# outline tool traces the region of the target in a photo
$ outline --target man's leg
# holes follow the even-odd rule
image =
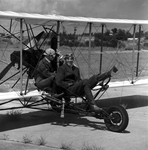
[[[90,87],[88,85],[84,85],[83,81],[85,81],[83,80],[79,82],[78,82],[72,86],[67,89],[67,94],[73,96],[79,97],[80,96],[86,96],[87,101],[88,100],[91,110],[95,112],[98,112],[102,109],[98,107],[95,103],[95,101],[92,94]]]
[[[95,103],[95,101],[93,97],[93,95],[89,86],[86,85],[84,88],[84,90],[86,98],[89,102],[90,107],[91,111],[98,112],[101,110],[102,110],[102,109],[98,107]]]
[[[44,79],[36,80],[36,85],[39,89],[43,90],[45,88],[51,88],[54,78],[52,77],[51,77]]]
[[[88,79],[84,79],[84,85],[88,85],[90,89],[93,89],[98,83],[100,81],[105,80],[108,76],[109,78],[108,72],[106,73],[95,75],[94,75]]]
[[[78,97],[84,95],[84,87],[83,80],[78,82],[77,81],[74,85],[70,86],[67,90],[66,88],[66,94],[71,96],[75,96]]]
[[[111,70],[105,73],[101,74],[94,75],[88,79],[86,79],[84,80],[84,84],[89,86],[90,88],[91,89],[92,89],[96,86],[98,82],[103,80],[107,79],[107,78],[112,76],[113,72],[116,73],[118,71],[116,67],[113,67]]]

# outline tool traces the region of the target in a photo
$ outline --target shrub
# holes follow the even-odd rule
[[[23,143],[32,143],[31,137],[26,134],[27,135],[23,136]]]

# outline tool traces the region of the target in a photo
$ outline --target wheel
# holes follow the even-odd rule
[[[119,105],[120,106],[112,106],[110,107],[106,110],[107,114],[105,118],[104,119],[105,124],[108,129],[109,130],[115,132],[121,132],[125,130],[128,125],[129,119],[128,114],[126,110],[126,109]]]

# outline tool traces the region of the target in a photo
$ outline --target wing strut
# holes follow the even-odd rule
[[[139,63],[139,58],[140,52],[139,54],[140,49],[140,45],[141,41],[140,43],[141,35],[141,25],[139,25],[139,31],[138,44],[138,49],[137,58],[137,62],[136,73],[136,77],[138,77]]]
[[[22,84],[23,86],[23,76],[22,69],[23,71],[22,66],[22,61],[23,59],[22,54],[23,44],[22,46],[23,36],[23,25],[22,21],[24,20],[20,19],[20,93],[22,96],[23,92],[22,94],[23,89]]]
[[[57,51],[59,49],[60,45],[60,21],[57,21]],[[59,63],[57,59],[56,57],[56,59],[57,69],[59,67]]]
[[[101,47],[100,60],[100,69],[99,67],[100,71],[99,73],[101,73],[102,69],[102,58],[103,46],[103,40],[104,28],[104,24],[102,24],[102,34],[101,38],[102,36],[101,41]]]
[[[136,28],[136,24],[134,24],[133,27],[134,27],[133,30],[133,44],[132,57],[132,80],[131,82],[133,85],[134,81],[134,60],[135,46],[134,47],[135,40],[135,36]]]
[[[60,45],[60,34],[59,36],[60,30],[60,21],[57,21],[57,49],[59,49]]]
[[[89,72],[88,73],[89,78],[90,76],[91,69],[90,71],[91,65],[90,67],[91,61],[91,37],[92,27],[92,23],[89,23],[89,48],[88,61],[89,61],[88,64],[89,62],[88,67],[89,67],[88,70]]]

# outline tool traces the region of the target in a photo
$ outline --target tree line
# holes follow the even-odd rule
[[[122,29],[121,29],[114,28],[110,30],[106,30],[103,34],[103,36],[102,37],[102,33],[93,33],[92,32],[91,37],[93,37],[93,40],[91,40],[91,45],[94,46],[100,46],[113,47],[117,47],[119,41],[127,41],[128,38],[133,38],[133,34],[129,31]],[[79,34],[72,33],[68,34],[64,32],[62,33],[60,33],[60,45],[73,46],[87,46],[89,45],[89,33],[85,33],[81,35]],[[143,37],[148,40],[148,32],[145,32],[141,31],[140,36],[141,37]],[[135,34],[135,38],[138,38],[139,36],[139,32],[136,32]],[[85,41],[81,40],[85,37],[85,38],[88,37]]]

